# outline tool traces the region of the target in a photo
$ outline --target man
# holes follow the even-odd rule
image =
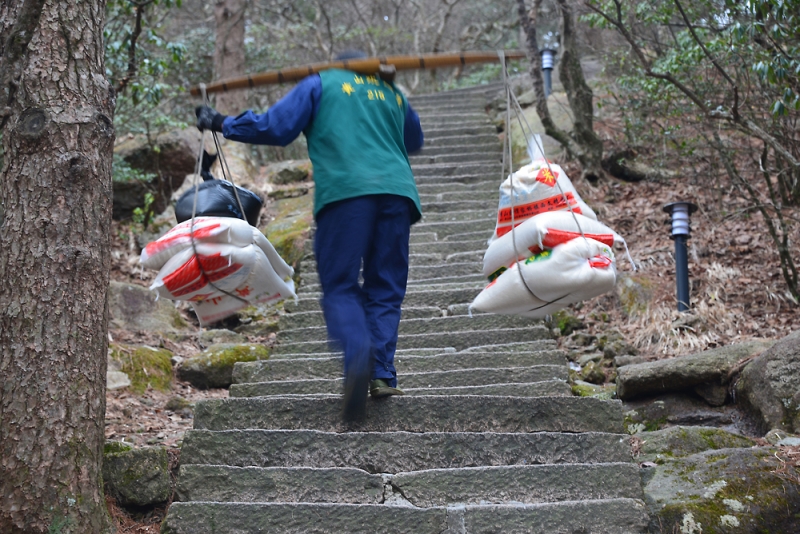
[[[314,246],[318,272],[323,291],[322,306],[329,337],[344,353],[345,390],[343,415],[346,421],[359,421],[365,416],[367,390],[374,398],[404,394],[398,387],[394,361],[402,301],[406,291],[410,226],[421,218],[420,202],[407,154],[422,148],[423,136],[418,116],[393,82],[393,69],[372,76],[336,69],[309,76],[264,114],[247,111],[236,117],[223,116],[211,108],[196,108],[198,128],[219,131],[228,139],[249,143],[285,146],[303,132],[306,136],[315,182],[314,214],[317,227]],[[357,52],[336,59],[354,59],[366,56]],[[359,273],[363,270],[363,285],[359,283]]]

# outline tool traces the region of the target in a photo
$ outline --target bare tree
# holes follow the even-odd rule
[[[105,1],[51,2],[43,0],[5,1],[0,8],[0,131],[3,155],[0,169],[0,409],[0,531],[4,533],[102,533],[112,531],[102,491],[101,465],[104,440],[105,382],[108,343],[106,297],[110,267],[111,175],[114,97],[104,73],[103,29]]]

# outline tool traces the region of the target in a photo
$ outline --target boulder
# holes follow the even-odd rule
[[[247,338],[243,335],[227,329],[211,329],[200,332],[197,339],[201,346],[207,347],[216,344],[229,343],[227,344],[243,343],[247,343]]]
[[[288,160],[270,164],[266,167],[265,172],[267,179],[274,184],[284,185],[311,180],[312,174],[312,166],[310,160]]]
[[[133,449],[126,445],[117,443],[111,443],[106,446],[104,453],[102,474],[106,494],[112,496],[122,507],[139,507],[150,506],[166,502],[170,498],[171,491],[167,452],[165,447],[153,447]]]
[[[624,421],[626,430],[633,435],[645,431],[652,431],[675,425],[731,426],[741,417],[733,405],[717,407],[712,407],[692,393],[673,393],[657,397],[625,402],[624,407]]]
[[[196,170],[196,160],[200,142],[200,133],[193,129],[185,129],[165,133],[160,135],[151,143],[146,136],[134,136],[118,144],[114,149],[115,155],[120,156],[131,168],[156,176],[146,183],[135,180],[124,182],[114,181],[113,217],[118,220],[130,218],[135,208],[144,206],[144,196],[148,191],[154,193],[155,197],[153,206],[155,213],[160,213],[166,208],[172,192],[181,186],[186,176]]]
[[[638,397],[688,389],[707,383],[726,384],[728,380],[728,373],[740,360],[753,356],[769,348],[773,342],[765,341],[752,341],[713,349],[699,353],[670,359],[624,366],[620,368],[617,380],[617,391],[619,398],[626,400]]]
[[[115,329],[161,333],[171,333],[176,332],[188,326],[173,302],[163,299],[157,301],[154,293],[144,287],[133,284],[111,281],[109,287],[108,300],[110,319],[110,328]]]
[[[709,450],[732,448],[745,448],[754,446],[755,442],[748,438],[718,428],[699,426],[677,426],[650,432],[642,432],[636,435],[642,440],[637,461],[646,462],[663,463],[669,459],[683,457]]]
[[[255,344],[217,344],[211,346],[195,357],[186,359],[178,369],[178,378],[191,383],[195,387],[202,389],[215,388],[227,388],[232,384],[233,365],[238,362],[246,362],[267,359],[269,355],[269,349],[263,345]]]
[[[120,389],[131,386],[131,382],[129,377],[126,373],[122,372],[122,366],[120,362],[112,359],[109,354],[107,365],[107,372],[106,389],[110,391],[113,390]]]
[[[676,459],[665,460],[663,464],[644,470],[645,499],[650,517],[650,532],[717,533],[787,533],[800,531],[800,516],[796,512],[800,507],[800,487],[790,479],[797,480],[799,473],[790,465],[785,465],[775,456],[776,450],[771,448],[728,448],[707,451]],[[775,473],[780,469],[783,475]]]
[[[109,358],[130,380],[131,391],[142,394],[149,387],[159,391],[170,391],[172,386],[172,364],[171,360],[172,354],[169,350],[150,347],[119,344],[111,344],[109,348]]]
[[[800,331],[796,331],[776,343],[768,350],[764,352],[745,367],[736,388],[739,401],[752,417],[761,433],[774,429],[782,430],[786,432],[800,433]]]
[[[309,235],[310,230],[313,224],[313,194],[299,197],[280,200],[275,202],[274,208],[277,213],[275,218],[264,228],[264,234],[273,245],[282,258],[290,265],[295,268],[296,274],[299,274],[299,265],[304,253],[304,245]]]
[[[615,292],[625,317],[635,317],[642,314],[648,309],[653,297],[654,282],[646,275],[642,274],[635,274],[619,273],[618,282],[615,288]]]

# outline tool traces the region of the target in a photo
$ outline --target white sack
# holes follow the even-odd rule
[[[194,224],[194,234],[195,246],[199,243],[217,243],[228,244],[240,247],[253,243],[253,232],[259,232],[245,221],[240,219],[221,217],[196,217]],[[161,269],[168,260],[177,254],[191,247],[192,239],[192,223],[190,219],[177,225],[159,239],[147,244],[140,257],[140,262],[146,267],[152,269]]]
[[[552,249],[582,235],[613,248],[614,243],[625,244],[624,239],[604,224],[585,216],[564,211],[556,211],[537,215],[528,219],[514,229],[514,233],[509,232],[491,242],[484,256],[483,263],[483,274],[488,277],[501,268],[507,268],[518,260],[523,260],[546,249]],[[516,254],[514,249],[516,243]]]
[[[512,216],[511,207],[513,203],[514,210],[514,222],[515,226],[532,217],[544,213],[562,210],[570,210],[596,220],[596,214],[582,200],[562,168],[558,164],[550,163],[543,159],[537,159],[509,176],[500,186],[500,198],[495,232],[492,239],[497,239],[510,231]]]
[[[589,299],[612,290],[616,282],[615,258],[612,249],[603,243],[587,238],[578,238],[557,246],[551,251],[545,251],[524,261],[514,264],[481,292],[469,308],[489,313],[522,315],[535,318],[542,318],[570,304]],[[520,268],[525,282],[520,279]]]

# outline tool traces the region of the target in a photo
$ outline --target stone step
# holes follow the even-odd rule
[[[482,208],[476,209],[464,209],[464,204],[462,200],[461,202],[439,203],[443,207],[450,203],[450,209],[443,209],[440,211],[424,212],[422,218],[419,224],[438,222],[474,221],[478,220],[483,221],[488,220],[495,224],[497,216],[497,207],[493,206],[489,203],[484,203]]]
[[[478,239],[480,240],[460,241],[436,241],[418,242],[411,244],[410,249],[411,254],[437,254],[441,255],[445,258],[449,255],[458,253],[479,251],[482,255],[487,247],[487,239]]]
[[[411,275],[406,286],[408,291],[413,291],[418,287],[443,286],[472,286],[477,284],[479,288],[476,294],[486,285],[486,280],[483,275],[476,272],[472,274],[452,274],[456,271],[449,270],[439,271],[439,267],[434,268],[432,272],[424,274],[420,270],[426,267],[419,267],[416,275]],[[314,294],[322,291],[321,285],[315,283],[307,282],[302,284],[297,291],[298,296],[302,297],[308,294]],[[464,266],[456,268],[459,272],[468,267]],[[462,265],[454,263],[448,265]]]
[[[494,98],[495,94],[500,92],[504,89],[502,82],[495,82],[485,84],[450,90],[409,96],[408,99],[413,105],[420,104],[424,102],[431,102],[435,103],[457,99],[474,98],[478,97],[482,99]]]
[[[452,151],[448,154],[432,155],[411,155],[409,159],[413,171],[417,166],[426,164],[465,163],[496,163],[498,164],[502,162],[502,154],[498,151],[480,151],[476,150],[469,153],[461,153],[456,151]]]
[[[429,388],[414,388],[404,389],[406,395],[474,395],[497,396],[528,397],[561,396],[572,396],[571,386],[563,380],[548,380],[544,381],[525,383],[491,384],[486,385],[453,387],[433,389]]]
[[[537,320],[525,317],[485,314],[471,317],[467,316],[462,316],[400,320],[399,335],[440,333],[469,330],[489,330],[499,328],[532,328],[532,333],[539,334],[539,339],[544,338],[541,331],[543,327],[536,326]],[[324,326],[311,326],[306,327],[282,330],[278,333],[277,339],[281,343],[294,343],[304,341],[326,340],[326,332]]]
[[[644,532],[648,526],[643,501],[632,499],[608,499],[525,505],[475,505],[451,507],[421,508],[402,506],[359,504],[317,504],[177,502],[172,504],[162,526],[162,534],[230,534],[248,532],[263,532],[266,525],[280,525],[280,532],[311,534],[367,533],[383,529],[375,525],[389,525],[392,533],[425,534],[529,533],[584,532],[603,534],[627,534]]]
[[[497,153],[502,158],[502,145],[495,141],[483,143],[474,143],[452,146],[424,146],[419,150],[408,155],[413,156],[428,156],[447,155],[456,153],[463,154],[472,151]],[[488,123],[468,122],[452,123],[453,127],[457,128],[480,127],[484,128],[486,133],[492,133],[496,131],[493,125]],[[424,123],[423,130],[426,130]]]
[[[431,355],[401,354],[395,356],[395,365],[399,374],[432,372],[479,368],[504,368],[549,365],[566,367],[566,357],[563,351],[549,348],[540,350],[527,352],[475,352],[443,353]],[[273,381],[339,377],[342,372],[342,359],[338,354],[325,357],[274,359],[235,363],[233,371],[233,384]]]
[[[456,281],[462,280],[465,281],[484,280],[481,273],[482,267],[480,256],[477,261],[461,262],[415,265],[410,268],[408,278],[409,284],[418,281],[429,280],[437,278],[447,278]],[[318,274],[313,270],[308,270],[300,273],[299,277],[301,281],[301,289],[309,290],[311,285],[318,285],[319,281]]]
[[[455,126],[464,125],[478,125],[493,126],[496,132],[496,127],[485,113],[479,112],[477,113],[469,112],[463,113],[429,113],[420,117],[420,122],[424,133],[426,129],[439,128],[443,128],[451,125]]]
[[[498,138],[496,128],[488,121],[484,123],[475,125],[459,125],[455,123],[448,124],[447,127],[437,126],[423,130],[426,145],[429,140],[434,141],[440,138],[458,136],[476,136],[491,135],[495,136],[495,148],[498,153],[502,151],[502,144]],[[430,146],[435,146],[436,142],[432,142]]]
[[[182,447],[181,465],[201,464],[266,467],[312,467],[321,468],[352,467],[378,474],[429,469],[492,466],[603,462],[628,462],[632,459],[627,436],[613,433],[587,432],[577,434],[545,432],[525,433],[358,432],[344,433],[309,430],[239,430],[213,431],[196,429],[187,431]]]
[[[505,343],[529,341],[550,337],[549,329],[541,325],[531,327],[515,328],[501,328],[488,331],[484,330],[471,330],[417,334],[400,334],[398,341],[398,347],[408,349],[453,347],[457,350],[462,350],[472,347],[495,343]],[[327,352],[330,348],[326,340],[295,342],[282,342],[273,349],[273,355],[283,354]]]
[[[464,369],[416,373],[398,372],[398,383],[400,388],[418,390],[418,393],[426,394],[425,389],[430,389],[499,384],[544,382],[550,380],[560,380],[566,382],[568,374],[566,365],[534,365],[529,367]],[[230,397],[257,397],[261,396],[299,394],[307,395],[322,394],[340,394],[343,389],[343,378],[320,378],[314,379],[304,378],[297,380],[280,380],[264,382],[233,384],[229,390]]]
[[[495,142],[497,147],[500,143],[497,133],[490,132],[488,133],[473,135],[460,135],[440,136],[430,140],[426,138],[424,142],[426,146],[435,147],[456,146],[474,143],[479,144],[489,144]]]
[[[451,221],[427,222],[416,223],[416,230],[426,232],[435,232],[440,240],[456,234],[460,235],[465,233],[474,234],[482,232],[486,237],[493,233],[496,226],[496,212],[493,218],[486,218],[469,220]]]
[[[367,404],[366,419],[356,427],[363,432],[384,432],[397,431],[420,432],[623,432],[621,403],[588,397],[553,397],[435,396],[409,396],[370,400]],[[341,420],[341,399],[336,396],[329,398],[300,397],[264,397],[215,399],[198,402],[195,407],[194,428],[212,430],[253,429],[268,429],[342,431],[349,429]]]
[[[185,465],[181,467],[177,489],[178,501],[319,503],[382,504],[394,494],[416,507],[427,508],[459,504],[532,504],[616,498],[642,498],[639,469],[634,463],[560,464],[436,469],[380,475],[353,468],[259,467],[245,467],[210,465]]]
[[[423,222],[425,217],[433,213],[446,213],[449,211],[466,211],[481,212],[491,208],[495,208],[491,211],[496,214],[496,209],[493,205],[491,193],[482,192],[478,193],[472,193],[470,199],[467,194],[461,195],[468,198],[452,198],[448,199],[442,198],[436,198],[440,195],[425,195],[428,197],[423,205]]]
[[[404,308],[435,306],[445,308],[451,303],[470,303],[485,286],[482,282],[472,283],[457,287],[428,288],[421,286],[407,292],[403,305]],[[297,303],[290,301],[284,302],[284,309],[289,313],[320,310],[319,301],[321,294],[310,294],[299,299]]]
[[[415,177],[418,183],[426,177],[439,178],[446,176],[476,175],[478,176],[482,175],[488,178],[499,176],[501,170],[499,161],[487,163],[467,163],[462,165],[458,165],[453,163],[445,163],[429,165],[415,165],[413,169]]]
[[[496,173],[496,178],[488,177],[484,175],[466,175],[458,177],[461,181],[453,179],[440,183],[432,181],[417,183],[417,188],[420,195],[435,195],[444,194],[441,200],[447,200],[446,195],[453,193],[456,194],[462,193],[467,194],[491,194],[496,200],[501,182],[499,173]]]
[[[460,356],[467,356],[479,353],[506,354],[530,354],[542,351],[556,350],[557,344],[554,339],[539,339],[537,340],[526,340],[514,342],[500,342],[488,345],[475,345],[459,350],[452,346],[436,347],[413,347],[397,348],[396,353],[396,358],[409,357],[419,357],[436,356],[446,354],[454,354]],[[326,349],[314,352],[286,351],[279,351],[280,346],[276,346],[270,354],[269,361],[290,360],[298,358],[307,359],[337,357],[341,357],[341,353]],[[460,368],[466,368],[472,366],[461,366]]]
[[[430,210],[433,205],[439,205],[443,203],[464,202],[474,202],[479,201],[484,203],[484,207],[488,205],[495,206],[499,197],[497,193],[499,182],[492,182],[492,187],[483,189],[474,189],[464,190],[464,188],[450,188],[437,193],[433,192],[429,193],[419,193],[420,199],[424,211]]]
[[[472,113],[486,107],[487,103],[486,99],[479,96],[476,96],[465,99],[457,99],[434,101],[421,101],[417,104],[411,104],[420,117],[435,113]]]

